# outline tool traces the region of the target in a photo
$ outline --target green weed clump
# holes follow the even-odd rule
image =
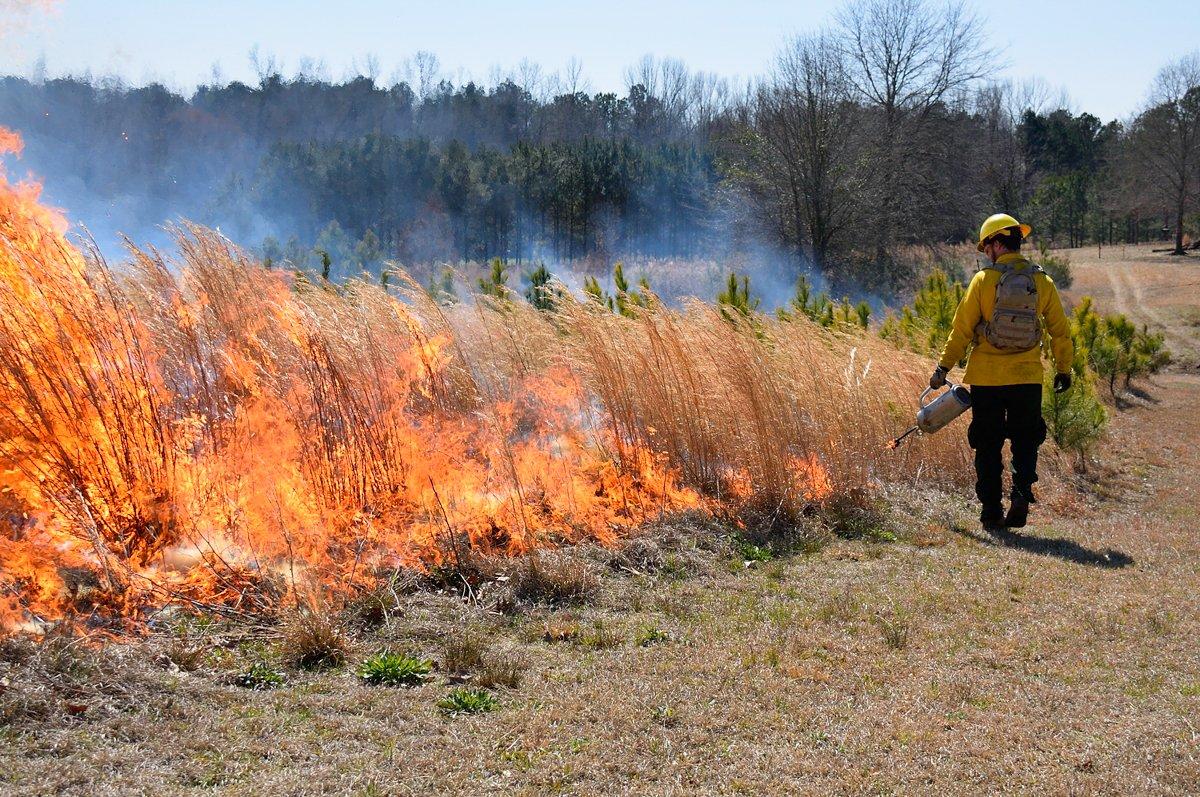
[[[431,662],[406,655],[389,652],[381,652],[365,660],[358,669],[358,675],[366,684],[388,686],[417,686],[430,676],[432,668]]]
[[[670,637],[665,631],[653,626],[644,626],[638,633],[635,639],[636,643],[639,647],[649,647],[649,646],[670,641]]]
[[[490,693],[483,689],[465,688],[457,688],[452,690],[436,704],[441,713],[449,717],[490,712],[499,707],[499,701]]]
[[[247,670],[237,675],[234,680],[234,684],[240,687],[260,691],[278,688],[287,683],[285,674],[266,662],[256,662]]]
[[[764,562],[769,561],[775,557],[770,548],[766,546],[761,546],[745,539],[738,537],[734,539],[734,544],[738,555],[744,562]]]

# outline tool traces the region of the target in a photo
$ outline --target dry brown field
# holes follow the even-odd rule
[[[0,655],[0,790],[7,794],[419,795],[498,794],[1194,794],[1200,786],[1200,416],[1200,375],[1195,371],[1200,304],[1200,258],[1173,259],[1134,247],[1070,252],[1077,282],[1068,296],[1094,295],[1099,305],[1163,330],[1181,362],[1142,385],[1146,396],[1113,413],[1112,433],[1084,475],[1049,455],[1030,527],[994,538],[978,532],[970,494],[929,489],[890,494],[886,518],[861,540],[834,539],[762,561],[719,529],[678,519],[610,550],[585,545],[545,557],[543,577],[579,587],[580,600],[533,603],[501,613],[483,596],[465,600],[449,589],[393,594],[377,623],[352,628],[348,665],[325,672],[290,671],[282,688],[252,692],[230,682],[252,662],[281,654],[283,632],[224,623],[165,622],[144,641],[97,646],[59,639],[36,646],[7,642]],[[383,647],[429,658],[444,666],[417,688],[372,687],[354,677],[354,663]],[[499,709],[474,716],[444,717],[435,705],[462,677],[477,682],[500,671],[515,686],[493,686]],[[466,656],[465,676],[450,675],[446,663]]]
[[[1137,322],[1164,333],[1169,346],[1184,364],[1194,368],[1200,364],[1200,254],[1193,253],[1186,257],[1176,257],[1160,251],[1167,245],[1160,243],[1068,250],[1076,280],[1067,295],[1074,297],[1093,295],[1102,309],[1124,313]]]

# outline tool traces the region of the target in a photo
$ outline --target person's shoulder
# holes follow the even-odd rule
[[[987,286],[998,282],[1001,274],[1000,271],[989,265],[978,270],[972,277],[968,285],[968,291],[976,291]]]
[[[1043,269],[1039,264],[1034,274],[1034,278],[1036,282],[1043,284],[1056,289],[1056,285],[1052,277]]]

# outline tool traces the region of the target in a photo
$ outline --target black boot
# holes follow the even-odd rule
[[[980,521],[984,530],[990,532],[1002,530],[1005,528],[1005,516],[1003,507],[999,504],[983,506],[980,516]]]
[[[1033,497],[1025,491],[1017,489],[1013,491],[1009,510],[1004,521],[1005,525],[1009,528],[1023,528],[1027,522],[1029,507]]]

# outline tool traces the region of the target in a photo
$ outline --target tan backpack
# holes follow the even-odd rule
[[[1040,266],[1026,259],[1002,264],[997,263],[987,267],[1002,272],[996,287],[995,307],[990,319],[981,320],[976,329],[976,338],[986,340],[998,350],[1015,353],[1032,350],[1040,345],[1043,334],[1038,309],[1039,297],[1035,275],[1044,271]],[[1022,263],[1028,267],[1018,271],[1013,266]]]

